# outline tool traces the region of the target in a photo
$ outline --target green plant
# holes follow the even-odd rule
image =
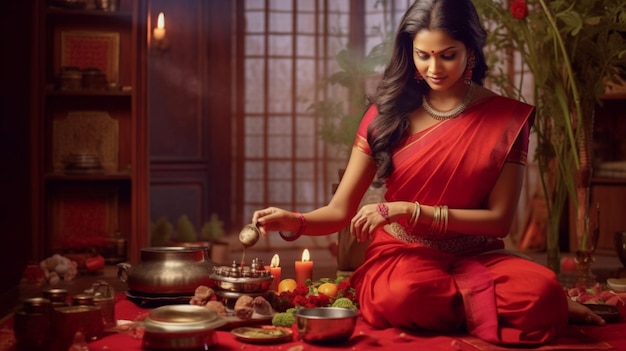
[[[535,157],[538,163],[549,216],[547,239],[548,251],[558,251],[561,216],[569,200],[577,211],[577,224],[580,249],[587,247],[587,233],[584,229],[587,218],[582,217],[589,207],[587,195],[592,166],[592,143],[593,119],[595,106],[602,103],[600,99],[605,92],[607,83],[625,74],[624,58],[626,54],[626,0],[606,1],[584,0],[573,1],[563,0],[513,0],[509,7],[493,0],[472,0],[485,24],[489,25],[489,44],[496,50],[518,52],[534,78],[534,104],[536,108],[536,119],[534,127],[538,142]],[[509,89],[503,90],[510,93],[517,90],[502,80]],[[551,265],[552,269],[558,271],[558,265]]]
[[[382,56],[380,52],[387,43],[383,43],[374,48],[372,52],[362,59],[348,48],[340,51],[335,58],[340,70],[332,74],[324,80],[322,87],[325,90],[333,86],[340,86],[345,88],[349,97],[347,100],[338,98],[335,94],[329,93],[328,98],[312,103],[309,107],[309,111],[322,118],[319,134],[324,141],[330,144],[341,147],[340,152],[348,150],[352,146],[357,129],[367,103],[365,89],[367,78],[376,74],[375,68],[381,64]]]
[[[209,220],[205,223],[201,229],[201,237],[206,240],[213,242],[218,241],[224,237],[225,233],[224,226],[224,222],[220,220],[217,213],[211,213]]]
[[[309,105],[308,111],[321,118],[321,124],[318,134],[322,140],[329,144],[337,147],[337,153],[349,153],[350,149],[353,144],[357,129],[367,105],[366,86],[371,82],[377,80],[378,71],[388,60],[391,47],[391,32],[386,31],[384,26],[373,26],[370,31],[379,34],[381,42],[373,47],[366,55],[349,43],[335,55],[335,61],[338,67],[337,71],[324,78],[320,87],[322,98]],[[378,0],[374,2],[374,7],[387,7],[387,2]],[[348,94],[346,99],[343,93]]]
[[[157,218],[157,221],[151,224],[151,235],[150,242],[151,246],[155,247],[164,246],[168,246],[170,237],[173,232],[173,226],[165,216]]]
[[[192,242],[197,240],[196,231],[193,224],[187,215],[183,214],[178,218],[177,223],[177,231],[176,229],[177,237],[178,242]]]

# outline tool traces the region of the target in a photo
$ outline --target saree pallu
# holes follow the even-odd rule
[[[499,238],[450,232],[433,234],[427,226],[411,228],[403,221],[393,224],[405,234],[400,236],[390,225],[378,229],[366,253],[365,262],[350,276],[356,290],[364,319],[377,328],[394,327],[450,333],[466,330],[473,335],[495,344],[538,345],[556,338],[567,324],[567,303],[562,290],[553,272],[539,264],[502,252],[503,244]],[[394,173],[387,179],[386,201],[418,201],[424,205],[446,205],[450,208],[479,209],[483,208],[505,162],[525,162],[529,131],[534,113],[532,106],[505,97],[489,97],[470,106],[458,117],[438,123],[423,131],[406,137],[393,152]],[[367,128],[378,112],[373,105],[366,113],[360,125],[355,146],[365,152],[370,153],[365,137]]]

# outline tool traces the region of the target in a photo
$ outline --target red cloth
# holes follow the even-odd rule
[[[227,350],[238,351],[245,350],[250,351],[273,350],[296,351],[298,346],[304,346],[304,350],[312,351],[335,350],[430,350],[494,351],[519,350],[489,344],[479,339],[465,335],[448,336],[425,333],[411,333],[395,328],[376,330],[359,319],[354,333],[351,339],[344,345],[323,346],[306,344],[297,340],[297,335],[292,342],[280,344],[261,345],[247,344],[239,341],[227,330],[217,332],[218,345],[214,350],[223,351]],[[626,351],[626,323],[623,319],[621,322],[600,327],[594,326],[569,326],[567,335],[547,345],[535,348],[532,350],[598,350],[611,349],[615,351]],[[140,338],[133,337],[130,332],[108,335],[89,344],[89,351],[142,351]],[[128,320],[141,319],[145,317],[150,310],[140,308],[133,303],[122,298],[116,304],[116,318]],[[0,322],[0,351],[16,351],[11,318],[6,318]],[[622,316],[626,316],[626,308],[622,307]]]
[[[307,344],[299,340],[296,333],[292,342],[278,344],[260,345],[245,343],[237,340],[233,334],[226,330],[217,332],[217,350],[245,350],[249,351],[274,350],[298,350],[297,346],[302,346],[306,351],[340,350],[422,350],[436,351],[440,350],[489,351],[520,350],[513,348],[508,348],[487,343],[477,338],[465,335],[454,335],[450,336],[427,333],[413,333],[395,328],[389,328],[381,330],[374,329],[359,318],[354,334],[346,344],[328,346]],[[626,351],[626,322],[622,322],[601,327],[589,326],[570,326],[565,336],[547,345],[534,348],[532,350],[597,350],[612,349],[616,351]],[[90,351],[141,351],[141,338],[135,338],[129,334],[112,334],[89,344]],[[116,304],[116,319],[132,320],[137,318],[141,319],[150,311],[137,307],[133,302],[122,300]],[[626,309],[622,309],[622,314],[626,313]]]
[[[568,316],[566,300],[554,273],[542,265],[505,253],[485,253],[504,246],[502,240],[493,235],[434,230],[424,223],[411,228],[405,219],[378,230],[366,252],[365,261],[350,278],[356,290],[363,318],[377,328],[399,327],[414,330],[453,333],[467,329],[471,335],[494,344],[537,346],[552,340],[565,330]],[[486,209],[489,197],[507,161],[522,163],[527,154],[529,131],[533,121],[534,107],[512,99],[496,96],[481,100],[469,107],[458,117],[437,123],[419,132],[406,136],[393,151],[394,171],[386,181],[387,190],[386,201],[417,201],[422,205],[445,205],[452,209]],[[365,141],[367,131],[376,120],[376,106],[370,106],[359,126],[356,147],[369,154],[371,150]],[[549,308],[553,313],[544,313]]]

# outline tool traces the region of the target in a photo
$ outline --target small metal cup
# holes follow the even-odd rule
[[[54,306],[61,307],[59,304],[63,304],[63,305],[67,306],[67,300],[68,292],[66,289],[58,288],[48,288],[44,290],[43,291],[43,296],[52,302]]]

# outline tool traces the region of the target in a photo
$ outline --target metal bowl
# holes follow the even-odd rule
[[[623,266],[626,267],[626,231],[619,231],[614,234],[614,238],[616,253]]]
[[[352,309],[329,307],[321,307],[317,308],[310,308],[298,309],[295,313],[296,323],[300,336],[305,342],[333,344],[346,342],[350,339],[355,329],[358,312]]]
[[[219,290],[243,293],[253,293],[264,292],[268,290],[274,278],[270,275],[261,277],[228,277],[216,274],[211,274],[210,277],[213,281]]]
[[[143,322],[145,332],[142,341],[142,347],[145,349],[158,350],[189,350],[194,349],[203,350],[211,347],[217,343],[217,339],[216,328],[223,326],[227,322],[216,314],[217,313],[202,306],[192,305],[170,305],[156,308],[152,310]]]

